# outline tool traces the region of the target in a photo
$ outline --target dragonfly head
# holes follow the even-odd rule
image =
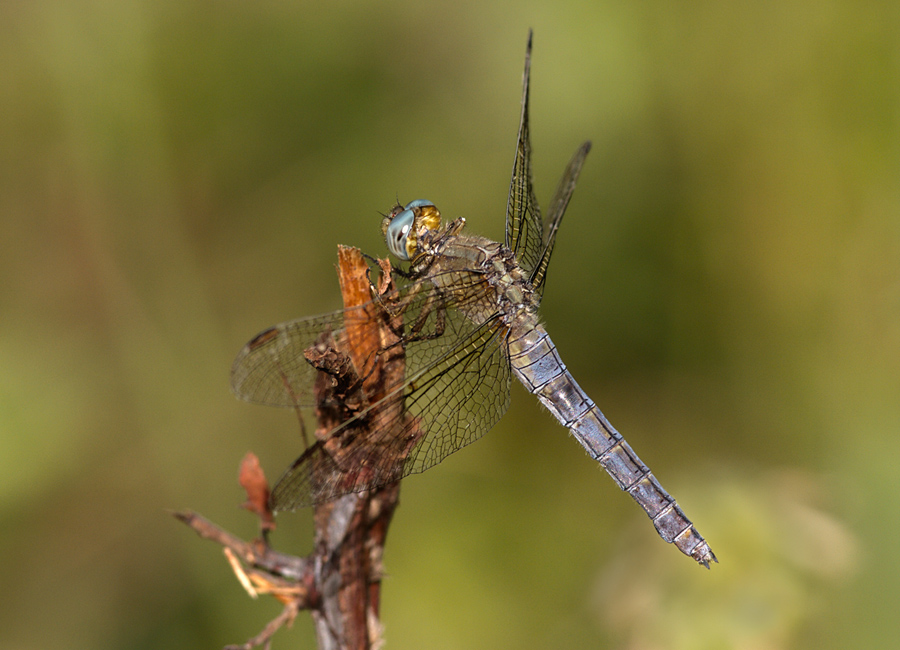
[[[425,231],[439,229],[441,219],[439,211],[429,200],[419,199],[410,202],[404,206],[397,205],[383,218],[382,229],[388,248],[397,258],[406,261],[413,259],[417,253],[417,247],[418,237]]]

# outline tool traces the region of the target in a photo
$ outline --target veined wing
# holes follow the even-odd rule
[[[529,96],[532,31],[529,32],[523,77],[523,87],[520,122],[517,140],[516,152],[508,196],[505,245],[514,252],[521,267],[530,274],[537,264],[543,245],[543,227],[540,209],[533,191],[529,126]]]
[[[441,274],[443,286],[453,286],[453,291],[440,290],[433,282],[422,280],[406,284],[392,293],[358,307],[281,323],[262,331],[244,346],[233,363],[231,375],[231,389],[240,399],[259,404],[284,407],[315,407],[313,388],[318,371],[305,359],[305,351],[315,344],[322,334],[367,330],[353,325],[364,325],[373,318],[372,313],[386,309],[403,311],[404,331],[398,333],[406,346],[411,345],[412,356],[407,361],[407,376],[417,363],[421,367],[435,362],[443,349],[452,349],[464,333],[457,331],[438,332],[443,326],[437,318],[454,309],[467,309],[475,303],[484,301],[485,286],[478,275],[461,270]],[[367,360],[357,371],[362,377],[370,368],[374,360]],[[416,345],[415,340],[430,337],[433,341],[427,346]],[[421,358],[426,349],[431,358]]]
[[[546,232],[544,245],[540,256],[530,273],[530,280],[535,291],[542,292],[550,259],[559,227],[564,214],[575,188],[577,180],[586,157],[591,147],[591,141],[586,141],[576,151],[568,165],[562,177],[552,200],[548,217],[548,227]]]
[[[506,234],[506,246],[515,252],[519,264],[528,275],[536,291],[541,292],[560,223],[573,192],[585,158],[591,147],[590,142],[583,143],[573,156],[562,177],[553,198],[545,229],[539,205],[533,190],[529,120],[530,61],[533,34],[529,32],[524,73],[520,123],[517,140],[516,152],[507,203]]]
[[[281,406],[314,406],[313,388],[318,371],[306,360],[305,351],[320,342],[323,333],[344,337],[353,329],[354,319],[371,318],[371,306],[404,315],[400,337],[405,353],[405,374],[401,382],[387,387],[381,400],[363,406],[355,416],[310,446],[285,473],[272,492],[273,508],[285,511],[331,499],[346,493],[374,488],[431,467],[451,453],[476,440],[497,422],[509,404],[510,367],[505,340],[508,331],[498,315],[484,312],[488,287],[478,274],[466,271],[447,271],[434,278],[414,281],[395,293],[362,307],[284,323],[262,332],[243,348],[232,369],[232,387],[238,396],[253,402]],[[374,362],[356,370],[363,377]],[[402,403],[403,409],[391,408],[394,403]],[[376,418],[378,427],[366,427]]]
[[[288,407],[314,407],[313,387],[317,372],[307,361],[304,355],[305,350],[313,346],[323,333],[335,333],[345,328],[345,323],[357,319],[369,319],[363,306],[353,309],[299,319],[278,324],[261,332],[244,346],[233,364],[231,374],[231,387],[236,396],[247,401],[265,405]]]
[[[271,503],[274,510],[289,510],[330,500],[347,493],[375,488],[430,468],[452,453],[478,439],[498,421],[508,408],[510,391],[510,367],[505,341],[508,332],[499,317],[491,318],[477,326],[457,310],[449,309],[444,317],[445,334],[432,339],[412,340],[406,344],[407,374],[405,380],[379,402],[370,406],[311,446],[281,477],[272,492]],[[363,438],[353,431],[375,413],[382,403],[389,403],[402,399],[403,411],[394,410]]]

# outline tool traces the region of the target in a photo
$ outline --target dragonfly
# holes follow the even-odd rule
[[[528,34],[518,135],[506,212],[505,243],[465,233],[465,217],[444,224],[437,206],[423,198],[393,207],[383,219],[382,229],[389,251],[405,265],[390,268],[398,286],[363,306],[286,322],[263,331],[242,348],[232,367],[232,389],[239,398],[256,403],[295,408],[316,407],[315,385],[320,372],[308,356],[327,337],[352,331],[379,312],[395,323],[395,340],[360,362],[359,377],[372,372],[381,357],[401,350],[405,369],[370,403],[360,402],[346,421],[320,436],[286,471],[271,492],[270,505],[277,512],[324,503],[349,493],[372,490],[427,469],[484,435],[503,415],[509,406],[512,376],[521,382],[648,515],[661,538],[707,568],[718,559],[676,502],[569,373],[537,313],[559,227],[591,145],[587,141],[578,148],[564,172],[544,220],[533,191],[529,126],[529,95],[532,37]],[[380,419],[376,434],[359,435],[358,426],[377,412]],[[320,471],[325,464],[333,471]]]

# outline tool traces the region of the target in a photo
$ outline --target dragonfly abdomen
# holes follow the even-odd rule
[[[631,495],[650,517],[659,534],[666,542],[673,543],[684,553],[706,567],[716,559],[708,545],[674,500],[662,487],[650,471],[568,372],[548,334],[541,325],[520,329],[514,328],[510,338],[510,360],[516,376],[575,437],[593,459],[599,462],[620,487]]]

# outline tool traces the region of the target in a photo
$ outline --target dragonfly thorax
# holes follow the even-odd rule
[[[395,205],[382,221],[382,229],[389,251],[403,261],[408,261],[414,258],[418,251],[418,238],[427,231],[439,229],[441,222],[440,213],[434,204],[428,200],[420,199],[409,202],[405,206]]]

